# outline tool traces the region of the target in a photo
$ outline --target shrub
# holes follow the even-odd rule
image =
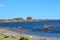
[[[22,37],[18,40],[28,40],[30,39]]]
[[[10,36],[6,36],[3,38],[8,38]]]

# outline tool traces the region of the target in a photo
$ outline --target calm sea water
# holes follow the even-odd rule
[[[8,22],[0,23],[0,27],[9,27],[10,29],[17,28],[18,28],[19,25],[23,30],[27,31],[23,33],[28,34],[36,36],[51,37],[53,37],[60,38],[60,20],[57,21],[53,21],[47,22]],[[55,25],[57,27],[53,28],[49,28],[49,31],[43,30],[40,29],[43,28],[44,25]]]

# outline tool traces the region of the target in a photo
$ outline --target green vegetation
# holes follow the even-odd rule
[[[6,36],[3,38],[8,38],[10,36]]]
[[[30,39],[22,37],[18,40],[28,40]]]
[[[10,35],[6,35],[1,33],[0,36],[0,40],[33,40],[27,36],[26,36],[22,35],[24,36],[18,35],[14,36]]]

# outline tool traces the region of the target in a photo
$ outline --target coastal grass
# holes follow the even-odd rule
[[[6,35],[1,33],[0,36],[0,40],[33,40],[27,36],[21,35],[11,36],[13,35]]]

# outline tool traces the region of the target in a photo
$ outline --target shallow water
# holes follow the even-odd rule
[[[0,23],[0,27],[9,27],[11,29],[16,28],[17,31],[19,25],[23,30],[27,31],[25,32],[24,33],[37,36],[50,37],[55,37],[53,38],[57,37],[55,38],[60,38],[60,20],[56,21],[52,21],[48,22],[10,22]],[[41,27],[42,29],[44,25],[55,25],[57,27],[53,28],[49,28],[48,31],[44,30],[41,30]]]

